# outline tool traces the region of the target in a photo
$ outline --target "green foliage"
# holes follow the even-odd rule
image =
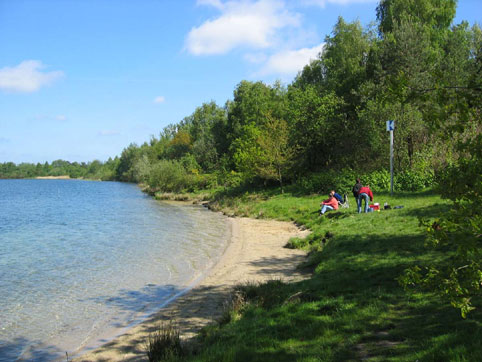
[[[417,191],[422,190],[426,188],[434,186],[434,177],[433,173],[429,172],[419,172],[407,170],[396,174],[394,182],[394,188],[399,191]]]
[[[184,348],[181,344],[179,331],[171,322],[168,324],[160,325],[156,331],[149,334],[147,338],[145,349],[149,362],[173,361],[185,354]]]
[[[61,160],[55,160],[50,164],[47,162],[40,164],[22,163],[18,165],[11,162],[0,164],[0,179],[5,178],[12,178],[16,179],[40,177],[51,176],[68,176],[72,178],[103,180],[113,180],[115,177],[115,172],[119,159],[116,157],[113,161],[110,157],[109,160],[103,163],[97,160],[87,163],[72,162]]]
[[[400,281],[406,288],[413,286],[420,286],[436,292],[449,300],[452,305],[461,311],[462,317],[466,318],[467,314],[474,309],[471,299],[482,296],[482,151],[482,135],[479,135],[462,146],[470,152],[470,156],[462,159],[455,165],[447,169],[445,174],[441,181],[440,188],[443,196],[453,201],[453,205],[437,218],[420,221],[427,231],[427,243],[431,247],[449,251],[452,258],[446,263],[417,266],[407,269]]]
[[[186,187],[187,181],[187,172],[179,161],[171,160],[160,160],[152,165],[148,179],[148,184],[153,192],[159,191],[176,192],[180,192]]]
[[[267,114],[267,119],[259,134],[256,139],[256,143],[260,152],[259,156],[255,162],[255,168],[256,174],[265,180],[275,180],[280,183],[281,192],[283,192],[283,182],[287,174],[292,167],[295,148],[289,144],[289,131],[287,122],[282,119],[275,119]]]
[[[332,190],[336,190],[339,194],[350,193],[357,176],[354,171],[345,169],[346,170],[337,170],[333,169],[318,173],[314,173],[299,179],[295,186],[296,189],[303,193],[314,193],[327,194]]]
[[[350,194],[356,178],[361,178],[363,185],[369,185],[374,192],[390,190],[390,174],[388,170],[382,170],[361,174],[357,174],[354,170],[343,169],[341,170],[331,170],[302,177],[296,183],[295,188],[304,193],[320,193],[325,194],[333,189],[340,193],[346,193]],[[432,173],[426,172],[405,171],[394,175],[394,189],[397,191],[418,191],[434,185],[434,177]]]
[[[192,146],[192,139],[189,133],[183,130],[179,130],[174,136],[170,142],[166,151],[169,158],[178,159],[182,157],[191,150]]]
[[[377,18],[379,22],[379,29],[380,33],[385,34],[393,31],[394,24],[410,17],[417,17],[418,21],[424,24],[435,32],[443,30],[448,28],[455,16],[457,0],[382,0],[377,8]]]
[[[256,175],[256,162],[260,157],[262,152],[256,140],[260,137],[261,132],[260,128],[253,123],[251,123],[241,127],[240,132],[242,135],[233,141],[231,147],[233,154],[233,160],[237,170],[240,171],[249,177],[252,177]]]
[[[325,95],[321,96],[315,86],[308,85],[302,88],[290,87],[287,94],[288,102],[287,118],[291,120],[290,125],[291,138],[290,143],[296,149],[295,158],[297,161],[299,172],[304,173],[315,170],[321,166],[329,166],[332,162],[333,150],[340,145],[332,126],[341,120],[338,111],[342,104],[342,100],[333,93],[329,93]]]

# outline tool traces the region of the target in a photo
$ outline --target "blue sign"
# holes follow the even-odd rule
[[[390,121],[386,121],[386,125],[387,131],[393,131],[394,129],[394,120],[388,120]]]

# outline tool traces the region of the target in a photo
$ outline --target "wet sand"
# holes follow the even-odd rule
[[[217,265],[210,270],[206,278],[198,285],[174,301],[147,320],[131,329],[126,333],[96,349],[90,350],[82,350],[79,357],[74,358],[74,362],[87,361],[146,361],[145,343],[147,336],[158,328],[160,324],[173,320],[180,331],[181,338],[186,341],[194,337],[201,328],[221,317],[224,302],[228,299],[233,286],[241,283],[252,282],[259,282],[276,279],[285,281],[302,279],[307,276],[295,268],[306,258],[306,252],[299,250],[287,249],[283,247],[292,236],[305,237],[309,232],[300,230],[292,223],[269,220],[258,220],[246,218],[230,218],[232,233],[231,241]]]

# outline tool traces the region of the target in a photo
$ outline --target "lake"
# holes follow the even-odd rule
[[[193,205],[182,206],[159,202],[141,192],[135,184],[71,180],[0,180],[0,362],[21,359],[44,361],[60,359],[82,347],[98,345],[114,337],[162,307],[165,303],[194,285],[220,257],[226,248],[230,235],[229,226],[224,216]]]

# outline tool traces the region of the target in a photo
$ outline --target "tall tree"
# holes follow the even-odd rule
[[[441,31],[448,29],[455,17],[456,11],[457,0],[381,0],[377,8],[377,19],[379,23],[379,33],[383,36],[393,31],[396,23],[400,23],[410,17],[414,17],[433,30],[432,33],[437,38]]]

